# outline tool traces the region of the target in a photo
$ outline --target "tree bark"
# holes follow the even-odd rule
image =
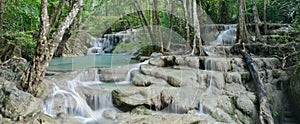
[[[264,33],[266,36],[267,33],[267,29],[268,31],[267,26],[267,14],[266,16],[267,12],[267,0],[263,0],[263,13],[264,27]]]
[[[153,0],[154,11],[154,15],[156,19],[157,24],[156,28],[157,27],[159,42],[160,42],[160,46],[161,50],[160,50],[163,54],[164,50],[164,46],[162,38],[161,27],[160,28],[161,24],[158,12],[159,12],[158,7],[157,0]]]
[[[62,7],[64,6],[65,2],[65,0],[60,0],[57,7],[55,7],[54,11],[51,15],[50,18],[50,27],[56,27],[54,26],[56,21],[57,20],[59,15],[60,15]]]
[[[0,5],[0,45],[2,45],[3,39],[3,17],[5,6],[6,0],[1,0]]]
[[[187,3],[186,0],[182,0],[184,13],[185,20],[186,24],[185,22],[186,36],[186,51],[190,51],[191,50],[190,41],[190,30],[189,26],[190,22],[189,19],[190,21],[188,9],[187,7]]]
[[[82,7],[84,1],[80,0],[74,4],[72,9],[65,18],[60,24],[57,29],[52,35],[52,39],[48,39],[49,32],[50,26],[48,13],[47,8],[48,0],[42,0],[42,4],[40,19],[41,22],[39,38],[35,55],[32,60],[29,67],[26,70],[22,77],[21,76],[20,85],[17,87],[19,88],[34,95],[38,95],[38,87],[42,82],[45,75],[46,71],[47,70],[49,61],[52,59],[53,55],[62,39],[63,36],[66,30],[71,24]]]
[[[259,26],[260,21],[258,20],[260,20],[259,17],[257,7],[257,0],[252,0],[253,4],[253,11],[254,17],[255,29],[256,41],[257,41],[261,40],[261,36]]]
[[[244,0],[239,0],[238,15],[238,20],[237,35],[237,39],[236,39],[239,44],[243,42],[247,42],[247,32],[245,18],[244,4]]]
[[[136,0],[134,4],[135,7],[137,12],[140,19],[140,20],[144,22],[147,28],[149,34],[152,41],[152,44],[155,45],[156,45],[156,41],[152,31],[151,27],[148,23],[144,15],[144,14],[139,5],[139,2]]]
[[[171,43],[173,30],[173,19],[175,15],[176,8],[177,0],[172,0],[171,10],[170,21],[170,25],[169,30],[170,28],[169,32],[169,35],[167,47],[166,49],[168,50],[172,49],[169,47],[171,47]]]
[[[220,24],[227,24],[228,12],[228,5],[226,4],[230,1],[224,0],[219,0],[220,4],[219,2],[220,8]]]
[[[243,57],[244,60],[248,66],[250,72],[252,76],[252,78],[255,84],[257,90],[256,92],[259,103],[259,120],[260,124],[274,124],[273,118],[271,113],[269,105],[267,99],[266,93],[263,82],[260,79],[259,75],[256,68],[255,67],[253,63],[253,61],[250,55],[244,50],[242,50],[241,53]]]
[[[200,51],[200,50],[202,47],[201,36],[200,29],[200,25],[198,17],[197,6],[196,0],[193,0],[193,8],[192,6],[193,10],[193,16],[194,26],[194,30],[195,34],[194,35],[193,44],[192,55],[194,55],[196,50],[197,42],[198,40],[199,53]]]

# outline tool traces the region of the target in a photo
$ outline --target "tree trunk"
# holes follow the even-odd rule
[[[190,21],[188,9],[187,7],[187,3],[186,0],[182,0],[184,13],[186,24],[185,23],[186,35],[186,51],[190,51],[191,50],[190,41],[190,30],[189,26],[190,22],[189,19]]]
[[[76,17],[76,16],[81,8],[82,8],[83,2],[84,1],[80,0],[76,3],[74,5],[72,9],[65,18],[60,24],[57,29],[52,35],[52,39],[47,39],[49,32],[50,26],[49,22],[49,18],[47,8],[48,0],[42,0],[41,16],[40,19],[41,22],[39,38],[35,55],[32,61],[21,78],[20,84],[18,87],[24,91],[26,91],[34,95],[38,95],[38,87],[42,82],[46,72],[48,65],[49,61],[52,59],[53,55],[62,39],[63,36],[66,30],[71,24]]]
[[[175,15],[176,8],[177,0],[172,0],[171,10],[170,21],[170,25],[169,30],[170,28],[169,33],[168,42],[167,46],[167,50],[168,50],[172,49],[169,47],[171,47],[171,43],[173,30],[173,19]]]
[[[258,73],[256,68],[255,67],[253,63],[253,61],[250,55],[244,50],[242,50],[241,53],[244,59],[248,66],[249,70],[251,74],[257,90],[256,92],[259,103],[259,120],[260,124],[274,124],[273,118],[271,113],[269,105],[267,99],[266,93],[263,82],[261,81]]]
[[[61,10],[65,3],[65,0],[60,0],[57,7],[55,7],[55,9],[53,13],[51,14],[50,19],[50,27],[56,27],[54,26],[55,24],[55,23],[59,16],[61,12]]]
[[[244,0],[239,0],[238,15],[238,20],[237,35],[237,43],[247,42],[247,32],[245,18],[244,4]]]
[[[257,8],[257,0],[252,0],[253,4],[253,11],[254,17],[255,29],[256,41],[260,41],[261,40],[261,36],[259,26],[259,22],[260,24],[259,19],[260,21]]]
[[[2,40],[3,36],[3,17],[5,6],[6,0],[1,0],[0,5],[0,45],[2,45],[3,39]]]
[[[227,10],[228,6],[227,3],[229,2],[226,0],[221,0],[219,1],[220,3],[220,24],[227,24],[228,12],[228,8]]]
[[[197,5],[196,0],[193,0],[193,5],[192,9],[193,7],[193,12],[191,13],[193,13],[194,29],[195,34],[194,35],[193,44],[192,53],[190,54],[194,55],[196,50],[197,41],[199,41],[199,50],[201,49],[200,47],[202,47],[201,38],[200,29],[198,16],[197,9]]]
[[[153,0],[154,12],[154,14],[157,24],[156,28],[157,27],[159,42],[160,42],[160,46],[161,50],[160,50],[163,54],[164,50],[164,46],[162,38],[161,27],[160,29],[161,24],[158,12],[159,12],[158,7],[157,0]]]
[[[264,33],[266,36],[267,33],[267,29],[268,31],[267,26],[267,14],[266,16],[267,12],[267,0],[263,0],[263,13],[264,27]]]
[[[144,15],[144,14],[139,5],[139,2],[136,0],[134,4],[137,12],[140,19],[140,20],[144,22],[147,28],[149,34],[152,41],[152,44],[155,45],[156,43],[156,41],[152,31],[151,27],[148,23]]]

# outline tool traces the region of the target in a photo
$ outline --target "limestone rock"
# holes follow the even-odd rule
[[[226,72],[230,69],[229,66],[229,65],[226,58],[219,58],[203,57],[205,58],[201,58],[202,63],[204,63],[205,69],[206,70],[210,70],[219,71]]]
[[[42,103],[41,101],[30,94],[19,90],[13,89],[5,88],[0,90],[0,100],[1,108],[0,113],[5,117],[10,118],[15,121],[18,120],[19,117],[24,117],[30,115],[32,115],[41,111],[42,109]]]
[[[248,115],[252,115],[255,109],[255,106],[251,100],[246,96],[241,96],[237,98],[236,102],[237,108],[238,108],[240,109]]]
[[[245,115],[240,111],[239,110],[235,110],[235,112],[238,118],[242,123],[247,124],[252,124],[253,122],[253,121],[249,116]]]
[[[165,80],[156,78],[154,77],[142,74],[139,71],[135,70],[137,71],[132,71],[131,74],[131,82],[136,86],[143,86],[141,87],[149,86],[153,84],[162,85],[167,85],[167,82]]]
[[[166,66],[166,64],[164,60],[160,57],[155,57],[157,58],[150,59],[149,64],[155,66],[162,67]]]
[[[230,98],[227,96],[224,95],[220,97],[218,101],[218,106],[222,109],[227,113],[233,115],[234,113],[235,108],[231,99],[232,98]]]
[[[37,114],[33,117],[27,117],[25,120],[25,124],[42,124],[40,123],[45,124],[58,124],[60,123],[53,118],[49,116],[42,113],[39,113]],[[72,123],[67,123],[70,124]],[[66,122],[65,124],[67,124]],[[73,124],[75,124],[74,122]]]
[[[72,117],[67,115],[68,114],[63,113],[59,113],[57,114],[55,119],[57,120],[59,124],[81,124],[81,122],[76,119]]]
[[[93,46],[93,42],[95,39],[94,37],[89,34],[85,32],[80,32],[76,34],[71,36],[66,42],[66,43],[63,47],[61,44],[58,48],[57,53],[56,51],[55,56],[74,56],[85,55],[87,53],[88,49],[89,48]]]
[[[166,99],[166,97],[162,97],[161,90],[162,92],[162,88],[160,87],[130,87],[126,88],[122,88],[113,90],[112,93],[113,102],[114,106],[118,108],[123,111],[129,111],[135,107],[142,105],[154,106],[152,107],[157,109],[160,110],[170,103],[165,103],[163,102],[167,100],[162,100],[162,98]]]
[[[198,87],[199,87],[199,83],[197,81],[197,76],[196,72],[191,69],[180,69],[162,68],[158,67],[149,65],[142,65],[141,68],[141,72],[146,75],[149,75],[154,77],[159,78],[166,80],[169,84],[175,87],[189,86]]]
[[[103,112],[103,117],[107,119],[116,119],[117,114],[116,110],[110,109],[106,110]]]
[[[226,83],[236,83],[241,84],[242,82],[241,74],[237,72],[233,72],[229,73],[226,73],[225,79],[226,81]]]
[[[225,82],[223,73],[217,72],[209,72],[208,75],[208,82],[206,82],[213,86],[219,89],[223,89],[225,85]]]
[[[150,115],[134,115],[126,113],[125,113],[121,115],[120,114],[118,119],[122,121],[119,122],[119,124],[130,124],[134,123],[141,124],[187,124],[206,123],[213,123],[215,122],[207,119],[208,118],[202,117],[198,117],[190,115],[184,114],[168,114],[158,113],[154,113]]]
[[[200,67],[200,61],[199,57],[187,57],[185,58],[187,65],[188,63],[188,66],[192,68],[199,69]]]
[[[23,58],[14,57],[2,63],[0,63],[0,77],[4,77],[5,80],[10,81],[14,81],[19,79],[22,75],[25,69],[27,61]]]

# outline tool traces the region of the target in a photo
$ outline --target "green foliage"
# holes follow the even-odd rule
[[[40,10],[39,12],[40,4],[40,0],[20,0],[16,1],[7,1],[6,4],[3,17],[4,17],[3,28],[4,26],[4,31],[21,31],[38,30],[39,24],[39,16]]]
[[[272,113],[274,117],[279,117],[280,115],[281,114],[277,111],[273,110]]]
[[[124,53],[135,52],[146,45],[148,45],[144,42],[130,42],[128,43],[121,43],[118,45],[116,47],[113,52],[114,53]]]
[[[32,59],[33,56],[35,51],[37,41],[33,38],[32,34],[34,33],[30,32],[20,32],[16,33],[8,32],[7,33],[3,35],[9,39],[8,44],[15,46],[20,49],[22,53],[22,57],[26,58],[28,60]]]

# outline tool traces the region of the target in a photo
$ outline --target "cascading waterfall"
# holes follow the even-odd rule
[[[53,117],[60,113],[65,113],[69,115],[73,116],[84,123],[103,120],[103,116],[102,115],[105,110],[115,109],[112,104],[112,101],[111,90],[108,90],[104,92],[95,92],[97,93],[91,92],[88,94],[90,99],[89,100],[87,95],[82,95],[82,94],[79,89],[90,88],[85,86],[81,85],[82,82],[80,81],[82,76],[86,71],[78,75],[74,80],[70,81],[67,82],[67,86],[61,86],[64,88],[58,88],[60,87],[55,84],[53,84],[53,92],[49,98],[45,101],[43,108],[44,113],[49,115]]]
[[[107,88],[101,86],[104,82],[99,81],[98,69],[88,69],[90,70],[85,70],[81,72],[71,81],[67,81],[65,85],[60,86],[54,83],[53,84],[53,92],[45,101],[43,108],[44,113],[54,117],[61,113],[64,113],[74,117],[83,123],[96,122],[103,122],[104,119],[103,114],[106,110],[110,110],[119,111],[112,105],[112,97],[111,92],[114,88]],[[131,72],[134,70],[139,70],[140,66],[149,62],[148,60],[141,63],[132,65],[129,67],[133,67],[127,74],[126,80],[121,82],[115,82],[115,84],[130,84]],[[98,90],[96,87],[93,86],[98,86]]]
[[[221,71],[216,68],[216,62],[215,58],[224,55],[226,55],[226,52],[225,47],[234,45],[236,38],[237,25],[236,24],[232,24],[230,25],[224,25],[224,30],[220,32],[220,33],[215,41],[210,42],[209,45],[204,47],[204,51],[208,54],[208,56],[205,61],[205,70],[208,71],[212,71],[209,73],[213,73],[213,71]],[[209,84],[208,88],[207,93],[209,96],[213,95],[213,87],[214,79],[213,74],[209,74],[208,77]],[[218,46],[222,45],[222,47],[220,47],[220,49],[216,49],[219,47],[215,47]]]
[[[237,25],[235,24],[231,25],[224,25],[224,31],[221,31],[216,40],[210,43],[210,45],[230,45],[230,46],[234,44],[236,39],[236,37]]]

